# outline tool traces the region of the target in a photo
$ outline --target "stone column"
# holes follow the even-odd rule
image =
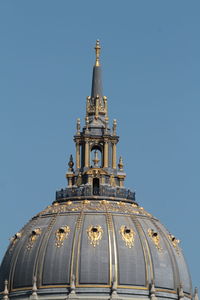
[[[76,146],[76,168],[79,169],[80,167],[80,145],[77,141]]]
[[[108,168],[108,141],[105,141],[104,146],[104,168]]]
[[[88,169],[89,165],[89,143],[86,139],[85,146],[85,167],[87,167]]]
[[[116,143],[113,143],[112,150],[112,168],[115,169],[116,169]]]

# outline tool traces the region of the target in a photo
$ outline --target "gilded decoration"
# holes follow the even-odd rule
[[[148,234],[149,236],[152,240],[154,244],[160,253],[162,250],[162,248],[160,244],[160,237],[158,233],[152,229],[148,229]]]
[[[135,204],[131,204],[120,201],[120,202],[111,201],[105,200],[97,201],[93,201],[85,199],[86,200],[78,201],[73,201],[69,200],[64,203],[60,204],[55,202],[53,206],[49,206],[43,211],[38,215],[65,213],[71,212],[90,211],[96,211],[103,212],[107,211],[112,212],[120,212],[138,215],[149,216],[147,217],[152,217],[152,215],[147,212],[142,208]]]
[[[180,251],[179,246],[180,240],[176,239],[176,237],[174,235],[170,234],[168,234],[168,237],[170,241],[171,241],[173,246],[175,249],[178,255],[179,253],[180,255]]]
[[[90,204],[90,201],[89,200],[85,200],[84,199],[83,204]]]
[[[42,232],[40,228],[36,228],[33,230],[32,231],[29,237],[28,243],[26,248],[28,249],[26,250],[31,250],[34,244],[38,238],[41,234]]]
[[[90,225],[87,230],[88,238],[89,240],[91,245],[93,245],[93,247],[97,247],[95,246],[99,245],[99,241],[102,239],[103,231],[102,227],[99,225]]]
[[[133,229],[128,227],[124,225],[123,224],[120,228],[120,231],[119,231],[125,243],[128,248],[132,248],[134,246],[134,242],[136,233],[135,232]]]
[[[101,200],[100,203],[100,204],[107,205],[109,204],[109,201],[105,200]]]
[[[14,247],[18,240],[22,237],[22,233],[21,232],[17,232],[10,240],[12,244],[10,249],[10,253],[12,251]]]
[[[70,232],[70,227],[66,225],[61,227],[55,232],[56,239],[55,244],[57,248],[58,248],[62,247],[65,239],[67,239],[68,236]]]
[[[72,203],[72,201],[68,201],[67,200],[66,205],[71,205]]]

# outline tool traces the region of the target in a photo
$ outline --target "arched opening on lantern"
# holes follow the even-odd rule
[[[94,168],[99,168],[103,167],[102,156],[102,151],[101,147],[100,147],[96,145],[91,148],[90,159],[90,166]]]

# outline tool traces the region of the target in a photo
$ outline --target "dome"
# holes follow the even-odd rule
[[[150,300],[192,298],[192,288],[190,276],[180,245],[180,241],[163,226],[160,221],[149,213],[135,201],[135,192],[125,188],[124,183],[126,176],[121,156],[117,165],[117,144],[119,140],[117,133],[117,121],[113,120],[112,129],[109,125],[107,98],[103,94],[99,56],[101,47],[98,40],[95,47],[96,59],[93,71],[92,89],[91,96],[87,96],[85,123],[81,130],[80,118],[77,121],[74,139],[76,150],[76,160],[75,164],[71,154],[68,164],[68,170],[66,174],[67,187],[56,192],[56,199],[52,204],[35,216],[18,232],[12,237],[11,241],[0,267],[0,299],[21,300],[36,299],[40,300],[73,299],[91,300],[110,299],[126,300],[137,299],[152,299]],[[197,290],[193,300],[198,300]]]
[[[28,223],[12,240],[3,260],[0,275],[0,290],[4,291],[4,278],[9,279],[11,294],[22,297],[29,295],[32,290],[33,277],[37,277],[38,295],[46,295],[59,294],[65,296],[69,293],[71,284],[74,278],[77,293],[89,296],[93,294],[109,295],[116,280],[118,294],[136,296],[149,297],[149,288],[153,279],[158,296],[165,298],[177,299],[177,289],[182,284],[185,295],[189,297],[191,293],[191,281],[187,266],[177,239],[171,235],[159,221],[141,207],[134,203],[100,200],[84,200],[82,201],[70,201],[50,206],[34,217]]]

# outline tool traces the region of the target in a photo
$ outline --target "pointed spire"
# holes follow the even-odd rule
[[[97,39],[95,48],[96,56],[95,64],[93,68],[92,86],[91,94],[91,98],[95,98],[98,96],[101,100],[102,102],[103,94],[102,82],[101,75],[101,70],[99,56],[100,58],[100,48],[101,50],[99,39],[98,41]]]
[[[9,296],[8,298],[9,294],[8,289],[8,282],[6,279],[4,282],[4,289],[3,293],[4,297],[3,295],[3,300],[9,300]]]
[[[196,286],[195,288],[194,295],[194,300],[199,300],[198,294],[198,290]]]

